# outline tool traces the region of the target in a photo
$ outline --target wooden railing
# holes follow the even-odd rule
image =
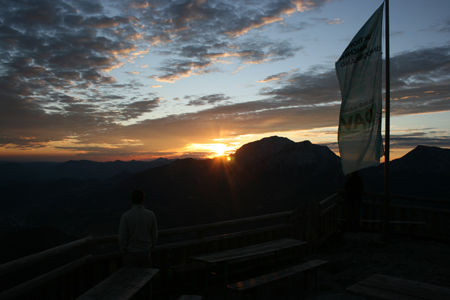
[[[450,240],[450,201],[444,200],[414,197],[401,195],[392,195],[391,198],[389,215],[390,223],[390,227],[393,232],[446,241]],[[383,231],[384,209],[384,202],[383,204],[384,195],[380,194],[367,194],[362,204],[361,225],[364,230],[373,231]]]
[[[323,200],[319,202],[319,224],[317,228],[319,238],[318,242],[319,246],[325,242],[331,237],[340,231],[339,225],[337,221],[341,210],[342,196],[339,192],[331,195]]]
[[[32,298],[37,299],[73,299],[105,278],[121,267],[121,255],[118,251],[117,235],[99,237],[87,237],[0,265],[0,299]],[[181,241],[194,239],[207,241],[209,237],[223,235],[225,243],[221,242],[219,247],[232,247],[236,240],[224,237],[231,232],[244,229],[259,228],[277,228],[276,224],[292,224],[293,211],[286,211],[271,214],[184,227],[165,229],[159,231],[161,245],[155,247],[154,265],[163,265],[162,275],[167,275],[167,266],[178,262],[169,260],[171,247],[164,247],[170,243],[174,244]],[[252,236],[253,242],[270,238],[277,238],[273,235],[290,234],[291,230],[282,231],[268,229]],[[180,255],[171,256],[180,259]]]

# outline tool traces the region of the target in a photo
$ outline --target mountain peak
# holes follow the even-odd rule
[[[235,156],[236,160],[241,161],[253,161],[263,159],[274,155],[289,146],[294,147],[295,143],[287,138],[275,136],[271,136],[257,141],[251,142],[242,146],[235,152]]]
[[[448,157],[449,153],[450,153],[450,149],[441,148],[437,147],[421,145],[419,145],[405,155],[402,159],[405,160],[414,160],[421,159],[426,160],[432,157],[434,160],[438,160],[442,157]]]
[[[235,156],[236,161],[246,164],[250,163],[269,162],[279,164],[285,164],[294,167],[315,164],[318,166],[325,162],[335,161],[337,164],[339,161],[338,157],[330,150],[327,147],[313,144],[307,140],[296,143],[284,137],[272,136],[253,142],[244,145],[236,151]]]

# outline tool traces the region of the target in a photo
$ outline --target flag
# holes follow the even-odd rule
[[[382,65],[381,48],[383,7],[383,3],[358,32],[347,47],[335,65],[342,98],[339,121],[338,140],[342,166],[344,174],[348,174],[363,168],[379,164],[382,153],[381,123],[382,105],[381,83]]]

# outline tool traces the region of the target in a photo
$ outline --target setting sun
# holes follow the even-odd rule
[[[210,158],[218,157],[227,155],[235,151],[235,147],[227,145],[223,143],[212,143],[210,144],[191,144],[186,147],[187,152],[188,151],[199,152],[204,152],[205,156],[205,157]]]
[[[211,151],[212,149],[215,153],[215,156],[223,156],[225,153],[227,149],[227,146],[224,144],[212,144],[211,147]]]

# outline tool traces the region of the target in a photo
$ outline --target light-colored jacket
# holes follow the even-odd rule
[[[158,235],[157,223],[156,218],[153,212],[147,209],[142,205],[133,205],[131,209],[124,213],[121,218],[119,228],[119,243],[121,251],[126,252],[137,252],[150,251],[151,249],[156,243]]]

